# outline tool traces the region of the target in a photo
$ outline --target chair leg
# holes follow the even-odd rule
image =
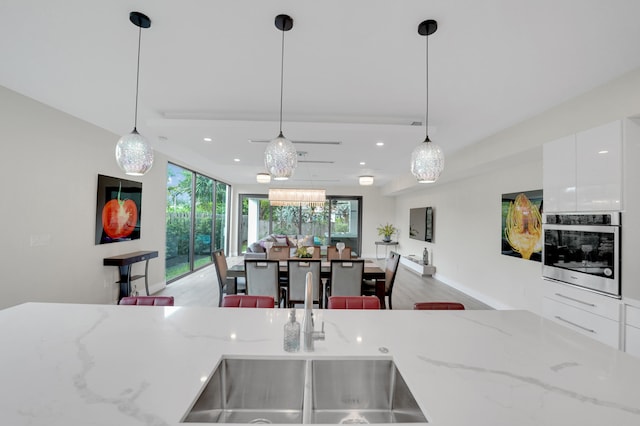
[[[392,307],[392,295],[390,292],[388,295],[388,300],[389,308],[391,311]]]

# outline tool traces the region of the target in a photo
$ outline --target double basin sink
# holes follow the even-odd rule
[[[392,359],[367,358],[319,359],[282,358],[245,358],[223,357],[191,408],[187,412],[182,421],[190,423],[259,423],[298,424],[382,423],[427,423],[426,419]]]

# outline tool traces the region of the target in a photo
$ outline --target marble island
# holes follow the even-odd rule
[[[282,350],[283,326],[287,320],[287,310],[150,307],[29,303],[0,311],[0,418],[5,425],[163,425],[178,426],[222,356],[317,357],[383,356],[379,348],[385,348],[403,376],[430,424],[438,426],[499,425],[640,425],[640,361],[526,311],[316,311],[317,323],[325,321],[326,340],[317,342],[315,353],[287,353]]]

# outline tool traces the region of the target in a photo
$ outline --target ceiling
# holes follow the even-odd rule
[[[337,145],[295,144],[304,162],[299,165],[289,186],[331,185],[356,185],[358,175],[373,174],[379,186],[408,175],[411,150],[424,140],[425,128],[411,123],[425,121],[425,38],[417,34],[417,24],[426,19],[437,19],[440,29],[429,38],[429,135],[448,155],[573,97],[640,67],[640,0],[348,0],[224,0],[66,1],[4,0],[0,3],[0,84],[122,136],[133,128],[138,29],[129,22],[128,13],[136,9],[150,16],[153,25],[142,32],[138,131],[149,138],[154,148],[183,163],[233,184],[253,184],[256,173],[264,171],[263,155],[266,144],[249,140],[269,140],[278,135],[281,33],[274,25],[275,15],[287,12],[294,20],[293,29],[285,34],[283,134],[293,141],[341,142]]]

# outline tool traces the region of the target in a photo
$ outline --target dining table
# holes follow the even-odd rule
[[[385,286],[386,274],[384,269],[380,267],[377,263],[369,259],[365,259],[363,275],[363,280],[371,280],[375,282],[375,294],[380,301],[381,309],[385,309]],[[241,262],[228,268],[227,273],[227,277],[232,278],[245,277],[245,269],[244,262]],[[321,260],[321,278],[330,278],[331,272],[331,262],[326,260]],[[288,267],[287,260],[279,260],[279,271],[281,277],[287,277],[288,271]],[[299,260],[299,258],[290,258],[292,259]]]

